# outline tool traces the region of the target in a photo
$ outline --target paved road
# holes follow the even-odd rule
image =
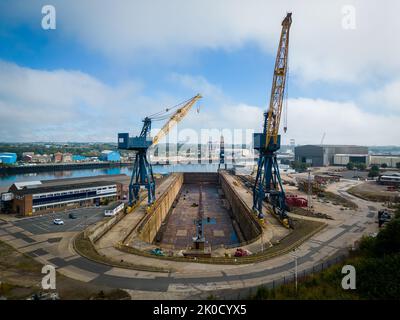
[[[121,269],[92,262],[76,254],[73,250],[71,244],[72,239],[76,232],[68,232],[67,225],[65,232],[49,233],[35,233],[28,231],[29,227],[25,224],[20,225],[10,222],[1,222],[0,227],[0,240],[6,241],[19,250],[32,256],[39,261],[55,265],[59,272],[67,276],[81,281],[128,289],[133,297],[138,299],[179,298],[205,298],[213,292],[232,292],[232,290],[242,290],[277,281],[283,278],[293,278],[294,262],[293,256],[289,254],[251,265],[228,266],[201,264],[182,262],[179,270],[169,273],[160,273]],[[295,251],[298,258],[298,268],[299,274],[306,271],[338,254],[350,246],[364,234],[368,234],[377,230],[375,222],[377,204],[362,200],[357,200],[360,209],[356,211],[346,211],[342,218],[329,222],[328,227],[305,242]],[[342,183],[333,191],[343,194],[346,183]],[[164,262],[153,258],[155,266]],[[138,261],[143,258],[137,257]]]

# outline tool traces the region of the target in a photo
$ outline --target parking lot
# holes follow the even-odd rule
[[[104,218],[104,208],[100,207],[94,207],[92,208],[82,208],[66,211],[68,212],[63,212],[44,214],[41,216],[26,218],[13,222],[14,225],[32,233],[36,235],[39,234],[63,232],[79,231],[84,229],[87,226],[95,223]],[[54,225],[53,220],[57,218],[64,221],[64,225]],[[76,219],[69,218],[69,213],[73,213],[76,217]]]

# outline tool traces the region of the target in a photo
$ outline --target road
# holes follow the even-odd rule
[[[20,251],[27,253],[42,263],[48,263],[56,266],[59,272],[67,276],[81,281],[127,289],[135,299],[180,299],[207,298],[211,293],[230,297],[233,292],[249,293],[248,288],[255,288],[262,284],[279,283],[281,278],[293,279],[294,262],[292,254],[279,256],[266,261],[245,265],[221,265],[201,264],[186,262],[174,262],[174,271],[169,273],[140,271],[117,268],[93,262],[76,254],[72,247],[72,239],[77,233],[74,228],[78,229],[83,226],[75,220],[59,229],[47,224],[51,218],[30,218],[35,228],[26,220],[19,222],[0,222],[0,240],[5,241]],[[351,246],[365,234],[373,233],[377,231],[376,217],[379,204],[355,198],[343,191],[356,181],[345,180],[331,187],[332,191],[351,198],[360,206],[357,211],[348,210],[340,213],[335,220],[328,221],[328,226],[299,246],[296,251],[298,258],[298,270],[300,274],[329,259],[341,253]],[[143,259],[150,259],[156,266],[167,262],[154,258],[142,257],[131,255],[133,260],[137,258],[138,264]],[[47,231],[38,228],[39,223],[44,225],[39,225]],[[93,222],[97,214],[93,213]],[[49,233],[54,230],[58,232]]]

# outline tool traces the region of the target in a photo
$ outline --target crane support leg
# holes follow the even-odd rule
[[[286,210],[285,194],[280,176],[278,163],[275,151],[280,148],[276,144],[270,143],[268,149],[261,148],[260,153],[256,178],[253,190],[253,209],[260,219],[264,217],[263,210],[263,202],[266,200],[271,205],[274,212],[283,223],[286,218],[289,224],[290,223]]]
[[[152,204],[155,199],[155,183],[151,165],[148,161],[146,155],[146,150],[139,150],[136,155],[131,178],[129,186],[129,205],[131,206],[138,202],[139,198],[140,187],[144,185],[147,190],[148,194],[148,204]]]

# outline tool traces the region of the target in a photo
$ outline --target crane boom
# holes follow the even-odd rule
[[[198,94],[192,98],[185,103],[181,108],[177,109],[173,115],[172,115],[168,121],[161,129],[153,139],[152,142],[153,145],[156,145],[164,136],[168,134],[169,130],[176,124],[180,122],[187,114],[191,109],[196,102],[197,101],[203,97],[199,94]]]
[[[254,148],[259,151],[259,157],[257,165],[257,172],[255,182],[253,188],[253,209],[260,219],[264,219],[263,208],[264,201],[268,201],[274,212],[285,226],[289,227],[291,223],[286,211],[287,208],[285,198],[285,194],[280,176],[276,152],[280,149],[280,142],[279,127],[285,94],[285,90],[288,64],[289,32],[292,21],[292,13],[288,13],[282,22],[282,29],[275,63],[269,107],[264,116],[263,133],[254,133]]]
[[[145,187],[148,192],[148,204],[152,204],[155,200],[155,181],[151,164],[148,159],[147,154],[148,148],[158,143],[169,131],[171,127],[183,119],[190,110],[196,101],[200,99],[202,95],[198,94],[190,99],[173,107],[174,109],[183,104],[183,106],[177,109],[170,117],[168,112],[170,112],[172,108],[165,110],[144,118],[143,121],[143,126],[139,136],[133,137],[129,137],[129,133],[118,133],[118,149],[131,150],[136,151],[131,178],[129,185],[129,208],[139,200],[139,192],[141,187]],[[152,121],[164,120],[169,116],[169,120],[162,128],[158,134],[152,140],[150,137],[150,133]]]
[[[268,120],[266,129],[266,147],[269,143],[271,138],[273,138],[276,145],[277,141],[284,96],[288,64],[289,33],[292,21],[292,13],[288,13],[282,23],[282,27],[279,45],[276,58],[271,92],[270,101],[268,112]]]

